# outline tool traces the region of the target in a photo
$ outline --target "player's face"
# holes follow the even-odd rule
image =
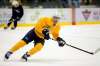
[[[14,5],[14,7],[18,7],[20,5]]]
[[[54,26],[56,25],[59,20],[58,18],[53,18]]]

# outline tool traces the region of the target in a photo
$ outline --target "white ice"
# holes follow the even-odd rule
[[[94,54],[96,55],[91,55],[76,49],[66,46],[62,47],[62,48],[58,46],[57,42],[52,40],[50,40],[46,41],[43,49],[39,52],[29,58],[28,62],[24,62],[20,60],[20,57],[28,50],[34,45],[33,42],[32,42],[26,46],[22,48],[13,54],[8,61],[4,61],[3,59],[4,55],[8,50],[10,48],[17,42],[31,29],[33,28],[31,27],[19,27],[15,30],[9,30],[11,29],[3,30],[4,29],[0,28],[0,66],[100,66],[100,53]],[[77,25],[79,26],[68,26],[62,27],[61,31],[60,32],[60,36],[68,43],[72,45],[80,48],[83,49],[93,52],[96,50],[94,49],[100,48],[100,25],[87,25],[81,26]]]

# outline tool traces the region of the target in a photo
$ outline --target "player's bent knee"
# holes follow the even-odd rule
[[[25,42],[26,42],[27,45],[30,41],[26,38],[21,39]]]
[[[27,44],[27,42],[23,40],[21,40],[22,43]]]
[[[35,47],[39,52],[43,47],[43,44],[39,43],[37,43]]]

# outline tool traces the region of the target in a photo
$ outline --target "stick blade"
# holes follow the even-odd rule
[[[94,54],[98,53],[99,51],[100,53],[100,48],[99,48],[95,50]]]

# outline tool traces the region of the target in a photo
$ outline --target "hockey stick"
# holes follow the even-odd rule
[[[76,49],[84,52],[92,55],[96,54],[98,51],[97,49],[95,52],[90,52],[86,50],[76,47],[66,43],[65,45],[69,46]],[[50,38],[53,40],[55,39]],[[99,48],[99,50],[100,50],[100,49]]]
[[[93,52],[88,51],[77,47],[75,46],[73,46],[69,44],[65,43],[65,45],[76,49],[84,52],[92,55],[97,54],[99,51],[100,53],[100,48],[98,48]],[[55,40],[51,38],[51,39],[55,41]]]
[[[90,52],[80,48],[67,44],[64,45],[66,45],[79,50],[89,54],[94,55],[94,52]]]
[[[100,52],[100,48],[98,48],[93,52],[88,51],[77,47],[70,45],[66,43],[66,45],[79,50],[92,55],[96,54]]]

